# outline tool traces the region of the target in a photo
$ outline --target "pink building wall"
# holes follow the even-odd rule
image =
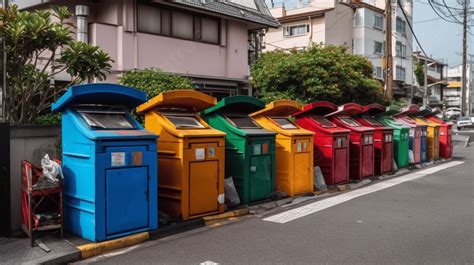
[[[225,78],[246,79],[249,74],[248,61],[248,29],[245,23],[233,20],[221,19],[221,40],[219,45],[210,44],[145,33],[135,32],[128,30],[135,28],[129,23],[134,19],[127,19],[127,16],[133,16],[132,5],[116,3],[118,4],[92,6],[89,28],[89,42],[99,46],[110,55],[114,61],[112,72],[106,81],[115,82],[120,72],[135,69],[143,69],[149,67],[159,68],[167,72]]]

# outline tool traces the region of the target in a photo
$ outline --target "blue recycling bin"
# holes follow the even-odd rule
[[[421,127],[420,147],[420,163],[425,163],[427,160],[427,126],[422,126],[424,127]]]
[[[107,240],[157,228],[158,224],[157,187],[157,135],[147,131],[130,115],[129,110],[146,101],[146,93],[132,88],[114,84],[86,84],[70,87],[67,91],[52,107],[53,112],[62,112],[62,163],[64,176],[63,187],[63,217],[65,228],[75,234],[94,242]]]

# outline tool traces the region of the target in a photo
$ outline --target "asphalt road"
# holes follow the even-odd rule
[[[473,192],[474,184],[474,147],[469,147],[456,152],[455,160],[465,161],[461,164],[427,175],[414,175],[416,178],[387,188],[363,195],[283,224],[262,220],[290,209],[283,209],[261,216],[246,218],[241,221],[211,229],[205,228],[162,240],[146,242],[140,245],[85,261],[103,264],[194,264],[209,261],[225,264],[313,264],[318,263],[339,264],[343,263],[356,264],[474,264]],[[323,204],[326,199],[316,202]],[[301,209],[301,204],[293,208]],[[309,205],[315,201],[305,203]]]

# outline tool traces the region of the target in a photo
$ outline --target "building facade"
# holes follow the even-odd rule
[[[291,0],[267,1],[267,4],[270,8],[270,12],[280,22],[281,27],[277,29],[269,28],[265,36],[265,51],[271,51],[277,49],[304,49],[315,44],[338,45],[346,45],[350,52],[366,57],[374,66],[374,77],[383,82],[385,74],[384,66],[385,46],[385,12],[386,0],[301,0],[295,1]],[[395,96],[402,97],[408,97],[413,85],[412,43],[413,36],[407,24],[412,22],[412,8],[413,4],[411,0],[400,1],[403,8],[394,5],[392,9],[392,43],[393,65],[393,91]]]
[[[426,62],[427,69],[426,74],[427,86],[427,93],[426,91],[428,101],[427,104],[432,107],[439,107],[443,109],[448,107],[448,101],[452,100],[451,90],[449,93],[447,88],[448,84],[447,69],[448,65],[442,61],[427,57],[421,54],[421,52],[414,52],[412,56],[413,60],[414,69],[413,73],[414,79],[414,85],[412,97],[417,102],[423,102],[423,98],[425,93],[424,86],[420,85],[416,78],[415,71],[417,65],[420,64],[423,68]]]
[[[231,1],[185,0],[163,1],[148,1],[132,0],[76,1],[18,0],[14,2],[24,9],[37,8],[48,8],[51,4],[66,5],[72,11],[80,11],[73,19],[78,26],[78,32],[83,34],[89,42],[100,47],[109,54],[114,61],[111,74],[107,78],[106,82],[117,82],[123,72],[135,69],[158,68],[166,72],[189,77],[193,80],[197,89],[217,97],[251,93],[249,83],[249,32],[257,31],[268,27],[278,27],[278,23],[271,15],[263,0]],[[84,24],[86,28],[80,28]]]
[[[449,92],[450,101],[449,103],[450,107],[454,107],[461,108],[462,96],[462,71],[463,69],[462,64],[456,66],[450,67],[447,72],[448,80],[447,95]],[[470,116],[474,116],[474,92],[473,94],[474,86],[474,71],[473,62],[468,63],[466,80],[467,78],[466,103],[467,111]]]

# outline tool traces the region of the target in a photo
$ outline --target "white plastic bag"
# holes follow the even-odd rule
[[[409,150],[408,154],[409,156],[409,162],[410,164],[414,164],[415,163],[414,158],[414,154],[412,150]]]
[[[57,162],[50,159],[48,154],[47,153],[41,161],[41,165],[43,170],[43,174],[49,182],[55,184],[59,181],[59,177],[63,178],[63,175],[61,167]]]

